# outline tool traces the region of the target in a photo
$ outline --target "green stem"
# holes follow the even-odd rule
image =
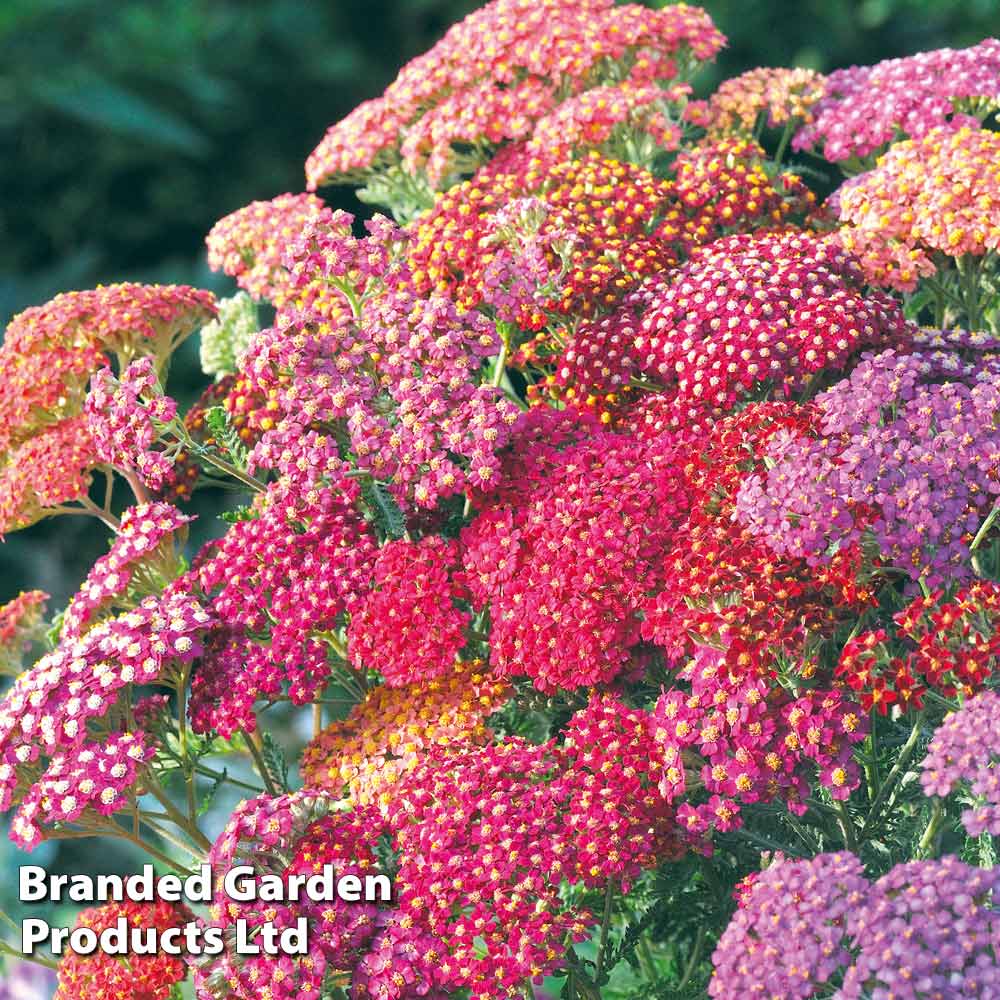
[[[899,752],[895,763],[879,788],[878,793],[872,803],[861,830],[860,838],[863,843],[867,834],[877,821],[882,807],[894,790],[898,779],[903,775],[919,741],[922,729],[923,713],[918,713],[911,729],[909,736]]]
[[[19,950],[14,948],[1,939],[0,942],[0,954],[7,954],[14,958],[42,966],[51,970],[58,971],[60,965],[54,960],[45,958],[38,955],[24,953]],[[20,934],[20,927],[18,931]]]
[[[936,798],[930,819],[915,851],[917,859],[923,859],[929,857],[945,817],[944,807],[941,799]]]
[[[195,765],[196,772],[217,781],[224,781],[231,784],[236,787],[252,792],[258,795],[262,793],[264,789],[259,787],[232,777],[226,773],[216,771],[202,765]],[[354,704],[353,700],[350,704]]]
[[[265,492],[266,484],[252,475],[241,470],[236,466],[205,448],[192,442],[193,449],[199,457],[213,465],[219,470],[236,479],[256,492]]]
[[[796,118],[789,118],[785,125],[774,159],[775,166],[780,166],[784,154],[792,134]]]
[[[188,835],[192,841],[206,851],[211,850],[212,844],[197,827],[193,821],[188,819],[173,803],[155,781],[151,781],[148,787],[149,792],[159,801],[174,824]]]
[[[706,934],[704,924],[699,928],[694,946],[693,947],[680,984],[678,988],[678,993],[683,993],[688,984],[700,958],[703,950]]]
[[[252,736],[245,730],[241,730],[257,771],[265,786],[266,791],[270,796],[275,797],[279,796],[280,792],[275,785],[270,775],[259,748]]]
[[[189,750],[188,729],[186,715],[187,709],[186,696],[191,667],[189,662],[182,671],[177,688],[178,712],[177,710],[179,741],[185,782],[188,813],[191,824],[196,822],[195,772],[190,759]]]
[[[603,969],[610,923],[615,886],[613,880],[609,878],[606,885],[604,907],[597,953],[595,979],[600,986]]]
[[[853,852],[856,851],[857,843],[857,838],[853,823],[848,810],[844,802],[839,800],[835,800],[833,808],[837,815],[843,838],[845,848]]]

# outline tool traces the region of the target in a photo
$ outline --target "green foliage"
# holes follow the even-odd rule
[[[227,411],[222,406],[215,406],[206,411],[205,418],[206,422],[219,450],[242,470],[246,469],[248,453],[246,448],[230,421]]]
[[[362,489],[362,495],[373,517],[377,527],[386,538],[399,539],[404,536],[406,529],[404,516],[395,499],[383,483],[368,479],[363,482]]]

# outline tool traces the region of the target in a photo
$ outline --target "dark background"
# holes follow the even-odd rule
[[[429,47],[453,21],[477,5],[463,0],[0,0],[0,328],[19,310],[62,291],[122,279],[193,283],[230,295],[233,286],[206,271],[203,238],[216,219],[254,200],[303,189],[303,162],[330,123],[387,85],[403,62]],[[702,95],[720,80],[758,65],[807,65],[824,71],[947,45],[964,46],[1000,32],[1000,0],[709,0],[707,7],[731,44],[697,82]],[[107,549],[107,533],[87,518],[64,518],[9,537],[0,547],[0,602],[34,586],[52,592],[54,610],[64,605],[94,560]],[[83,844],[45,844],[31,859],[57,871],[128,870],[143,860],[114,846],[110,854]],[[175,363],[169,391],[188,405],[203,386],[193,339]],[[0,833],[0,871],[26,861]],[[198,533],[211,534],[213,497],[203,497]],[[349,191],[327,192],[339,207],[359,210]],[[16,913],[12,884],[0,884],[0,905]]]

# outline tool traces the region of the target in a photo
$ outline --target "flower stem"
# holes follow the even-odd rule
[[[907,739],[900,750],[895,763],[879,788],[878,792],[870,807],[868,815],[864,822],[860,835],[860,840],[864,842],[868,833],[878,820],[881,809],[895,788],[898,780],[903,774],[916,748],[921,734],[923,719],[923,713],[918,713]]]
[[[606,885],[603,915],[600,930],[600,935],[596,961],[595,979],[600,986],[603,970],[610,923],[615,886],[613,880],[609,878]]]
[[[265,763],[259,747],[253,736],[245,730],[241,730],[256,769],[264,784],[267,792],[270,796],[275,797],[279,796],[280,792],[275,786]]]

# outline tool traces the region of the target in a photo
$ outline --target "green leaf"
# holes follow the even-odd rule
[[[285,792],[290,790],[288,778],[289,768],[283,751],[270,735],[265,733],[263,740],[262,757],[270,778],[274,784]]]
[[[196,815],[200,817],[204,815],[210,807],[219,789],[228,777],[228,770],[224,768],[223,770],[214,781],[211,787],[207,792],[197,807]]]
[[[205,417],[206,422],[219,450],[224,452],[241,470],[245,472],[247,457],[247,450],[230,421],[227,411],[222,406],[215,406],[206,411]]]
[[[377,524],[387,537],[397,539],[404,537],[406,529],[404,516],[395,499],[383,483],[372,480],[367,480],[362,487],[362,494],[373,514]]]

